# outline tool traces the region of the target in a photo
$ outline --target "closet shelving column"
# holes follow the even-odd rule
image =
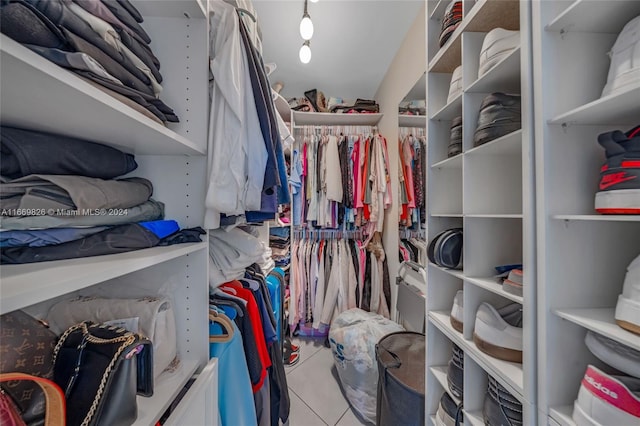
[[[621,292],[627,266],[640,252],[640,216],[599,215],[594,209],[594,197],[598,190],[599,172],[605,158],[604,151],[596,141],[600,133],[618,129],[624,131],[638,124],[640,113],[640,86],[636,85],[621,93],[601,98],[610,65],[608,53],[625,24],[640,13],[640,3],[636,1],[599,2],[595,1],[575,1],[571,2],[535,2],[533,9],[534,78],[535,86],[537,206],[538,214],[538,293],[539,369],[538,374],[539,424],[574,425],[572,411],[587,365],[592,364],[607,371],[606,366],[591,354],[583,341],[588,329],[640,351],[640,337],[615,325],[614,312],[618,296]]]
[[[208,100],[208,19],[205,0],[144,1],[133,2],[145,19],[143,26],[152,39],[151,47],[161,63],[164,77],[162,99],[175,110],[182,122],[164,127],[94,87],[72,73],[57,66],[4,35],[0,35],[1,99],[0,119],[3,124],[62,134],[106,144],[136,155],[139,166],[133,175],[148,178],[154,185],[154,199],[164,202],[166,218],[177,220],[182,228],[201,226],[203,222]],[[156,383],[153,398],[138,398],[138,418],[135,425],[154,425],[195,372],[199,376],[165,424],[217,424],[217,363],[208,357],[208,246],[206,242],[160,247],[121,254],[31,264],[2,266],[0,273],[0,315],[20,308],[42,317],[55,302],[78,294],[97,293],[118,299],[123,294],[155,295],[162,291],[158,287],[169,280],[174,285],[168,290],[173,299],[177,325],[177,343],[182,366],[170,377],[161,377]]]
[[[441,49],[438,44],[444,7],[442,2],[429,1],[427,11],[427,109],[429,116],[427,124],[427,229],[429,241],[443,230],[456,227],[464,228],[464,270],[452,270],[429,264],[427,268],[427,342],[426,415],[433,424],[441,396],[448,388],[446,379],[447,365],[452,355],[452,343],[464,350],[464,424],[483,425],[482,408],[490,374],[523,404],[524,424],[534,424],[536,417],[536,394],[535,253],[534,249],[535,217],[533,178],[532,94],[530,64],[530,3],[517,1],[483,0],[463,2],[463,21]],[[522,364],[503,361],[492,357],[479,350],[472,339],[477,308],[484,301],[499,308],[515,301],[523,305],[524,322],[523,333],[524,351]],[[472,145],[480,105],[485,96],[494,92],[522,94],[522,129],[478,147]],[[520,47],[478,79],[478,70],[481,47],[485,34],[496,27],[521,31]],[[525,272],[524,293],[522,297],[505,292],[493,277],[497,265],[523,263]],[[458,116],[463,117],[463,153],[447,159],[451,121]],[[464,290],[464,333],[457,332],[450,323],[450,312],[457,290]],[[463,93],[447,104],[447,99],[452,72],[460,64],[463,68]]]

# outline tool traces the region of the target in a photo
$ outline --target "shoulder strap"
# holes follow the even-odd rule
[[[0,382],[24,380],[29,380],[38,384],[43,391],[45,396],[45,425],[50,426],[65,425],[65,402],[64,395],[60,387],[50,380],[22,373],[2,373],[0,376]]]

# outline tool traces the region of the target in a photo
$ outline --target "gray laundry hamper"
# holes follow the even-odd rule
[[[378,364],[378,384],[376,426],[423,426],[425,422],[425,335],[421,333],[404,331],[390,334],[382,338],[376,346],[376,356]]]

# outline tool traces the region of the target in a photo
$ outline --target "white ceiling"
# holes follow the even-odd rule
[[[304,7],[304,0],[253,0],[262,32],[264,62],[276,62],[277,68],[269,78],[271,83],[284,82],[284,87],[281,93],[285,98],[303,97],[305,91],[315,88],[324,93],[326,97],[335,96],[347,99],[373,98],[390,64],[423,3],[419,0],[320,0],[316,3],[308,2],[308,11],[314,25],[314,32],[311,42],[312,60],[307,64],[301,64],[298,53],[303,41],[298,33]]]

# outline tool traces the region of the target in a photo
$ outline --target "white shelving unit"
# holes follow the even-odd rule
[[[423,115],[410,115],[398,114],[398,125],[401,129],[402,127],[409,128],[426,128],[426,123],[427,117]]]
[[[585,334],[590,330],[636,349],[640,348],[640,338],[616,325],[614,321],[614,311],[628,265],[640,252],[640,216],[600,216],[594,209],[594,199],[598,186],[600,168],[605,160],[604,151],[596,141],[599,134],[617,129],[625,131],[637,124],[640,113],[640,86],[630,87],[627,91],[601,98],[610,65],[608,53],[625,24],[640,13],[640,3],[635,1],[602,2],[577,0],[560,2],[534,2],[532,17],[534,102],[536,122],[535,131],[538,274],[538,424],[574,425],[572,418],[573,408],[587,365],[592,364],[606,371],[610,368],[591,354],[584,342]]]
[[[162,100],[174,109],[181,121],[164,127],[92,86],[72,73],[51,63],[4,35],[0,35],[1,100],[0,119],[3,125],[27,128],[72,136],[109,145],[134,154],[139,167],[130,175],[148,178],[154,185],[153,198],[164,203],[166,219],[176,219],[182,228],[201,226],[203,222],[208,110],[208,23],[207,2],[202,0],[133,0],[134,4],[144,16],[143,26],[152,38],[151,48],[162,64],[163,84]],[[209,360],[208,335],[208,241],[154,248],[121,254],[31,264],[2,266],[0,273],[0,315],[20,308],[44,318],[50,306],[63,299],[82,294],[118,298],[160,294],[172,297],[176,317],[178,350],[181,363],[177,372],[158,377],[153,398],[138,398],[138,417],[136,425],[154,425],[195,372],[198,376],[167,424],[217,424],[217,360]]]
[[[537,418],[536,359],[535,217],[533,165],[533,130],[531,70],[529,37],[531,13],[529,2],[491,0],[467,1],[463,3],[463,20],[442,49],[438,46],[443,6],[434,1],[427,1],[427,111],[434,111],[427,123],[428,154],[427,181],[428,241],[447,228],[460,227],[464,229],[464,269],[459,271],[443,268],[430,264],[427,269],[427,351],[426,416],[435,415],[442,392],[438,369],[449,361],[454,343],[464,351],[464,402],[465,424],[483,425],[482,409],[490,374],[522,403],[524,425],[534,424]],[[507,362],[490,356],[479,350],[472,339],[477,308],[483,302],[488,302],[499,308],[513,302],[522,303],[524,318],[523,339],[524,345],[523,364]],[[485,97],[494,92],[522,95],[522,129],[477,147],[472,146],[480,104]],[[483,76],[478,78],[480,52],[485,34],[497,27],[512,30],[521,30],[520,47],[502,60]],[[522,297],[505,292],[495,279],[495,266],[522,262],[525,272],[524,293]],[[463,153],[447,159],[451,120],[459,115],[463,120]],[[464,290],[464,333],[457,332],[450,323],[450,312],[457,290]],[[446,102],[453,69],[462,64],[462,94],[450,102]]]

